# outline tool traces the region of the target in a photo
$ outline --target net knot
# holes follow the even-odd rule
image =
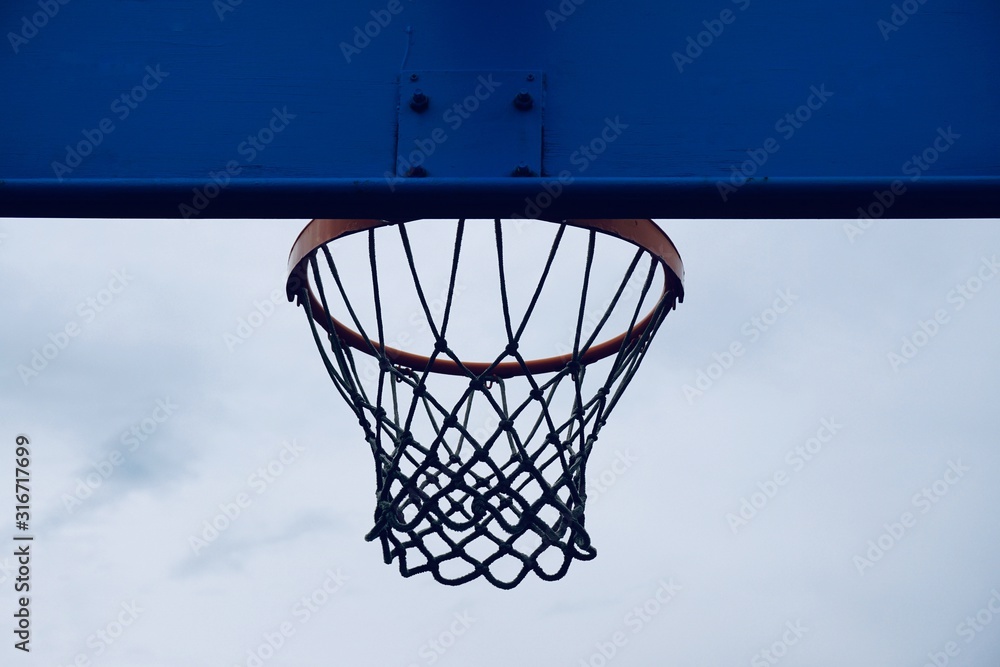
[[[485,515],[487,510],[487,502],[482,496],[478,496],[473,499],[472,506],[473,515],[477,518],[479,518]]]
[[[518,346],[517,342],[510,342],[505,349],[506,354],[510,356],[515,356],[518,350]]]
[[[446,339],[440,336],[435,342],[434,348],[435,352],[439,354],[447,351],[448,347]]]
[[[388,527],[390,517],[395,515],[394,506],[392,502],[384,500],[377,501],[376,509],[374,513],[374,526],[365,537],[365,541],[372,541],[379,538]]]

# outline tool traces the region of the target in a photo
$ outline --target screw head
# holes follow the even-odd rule
[[[414,91],[409,104],[412,109],[417,112],[420,113],[426,110],[429,105],[429,97],[419,89]]]
[[[515,168],[513,172],[513,176],[531,176],[532,172],[527,163],[521,161]]]
[[[422,166],[414,166],[407,170],[406,176],[411,177],[423,177],[427,175],[426,169]]]
[[[533,99],[527,89],[521,89],[517,94],[514,100],[514,105],[521,110],[527,110],[532,108],[533,104]]]
[[[530,82],[531,82],[535,80],[535,78],[534,74],[529,74],[526,76],[526,80]]]
[[[415,73],[414,73],[410,75],[410,81],[415,82],[419,80],[419,75]]]

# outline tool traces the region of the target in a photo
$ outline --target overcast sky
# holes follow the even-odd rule
[[[685,260],[687,299],[667,319],[636,378],[593,451],[587,525],[599,556],[573,564],[564,580],[548,584],[531,577],[511,592],[480,581],[449,589],[425,575],[404,579],[363,536],[370,529],[375,491],[369,448],[322,367],[302,312],[282,298],[285,259],[303,221],[0,221],[0,396],[4,479],[13,480],[15,437],[24,433],[31,441],[32,653],[27,657],[12,649],[14,546],[2,549],[3,664],[134,666],[294,665],[298,666],[721,665],[995,665],[1000,658],[1000,455],[997,405],[1000,394],[1000,228],[995,221],[881,221],[858,233],[839,221],[661,221]],[[215,535],[204,527],[226,511],[235,516]],[[14,498],[3,500],[11,535]]]

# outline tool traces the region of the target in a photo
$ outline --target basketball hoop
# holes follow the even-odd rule
[[[347,220],[318,219],[311,222],[298,237],[290,254],[287,296],[304,308],[327,371],[363,429],[376,463],[376,507],[373,527],[365,539],[381,541],[386,564],[396,560],[404,577],[428,571],[440,582],[456,586],[481,576],[500,588],[514,588],[530,571],[546,581],[562,578],[572,560],[590,560],[597,554],[584,527],[587,459],[604,423],[637,369],[665,315],[683,298],[683,264],[669,237],[650,219],[565,220],[559,225],[536,288],[519,323],[511,313],[505,269],[502,220],[494,220],[505,341],[492,360],[469,361],[459,357],[447,340],[466,220],[457,223],[443,314],[436,322],[419,279],[407,230],[421,221]],[[520,351],[521,336],[533,313],[567,228],[585,229],[589,236],[582,291],[571,353],[526,359]],[[375,230],[396,226],[423,315],[433,335],[433,348],[422,354],[386,345]],[[613,297],[589,337],[582,329],[592,273],[595,241],[599,233],[634,245],[636,251]],[[366,328],[353,305],[329,245],[361,231],[367,233],[376,330]],[[632,279],[641,280],[636,306],[628,311],[626,330],[599,343],[595,341]],[[366,389],[354,353],[362,352],[379,362],[376,387]],[[478,432],[468,422],[474,405],[495,415],[496,425],[486,432]],[[467,381],[451,400],[445,399],[444,384],[449,376]],[[333,295],[342,300],[347,315],[335,317],[330,304]],[[585,382],[589,369],[602,367],[597,389]],[[568,415],[555,410],[556,397],[567,402]],[[639,312],[648,295],[656,300],[649,312]],[[657,295],[651,291],[657,272],[663,276]]]

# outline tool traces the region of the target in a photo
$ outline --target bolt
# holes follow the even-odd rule
[[[415,82],[419,80],[419,75],[415,73],[414,73],[410,75],[410,81]]]
[[[418,88],[413,94],[409,104],[414,111],[421,113],[427,109],[429,104],[429,98]]]
[[[533,99],[527,89],[521,89],[517,94],[514,101],[514,105],[521,110],[528,110],[532,108],[533,104]]]
[[[532,174],[531,170],[525,162],[520,162],[514,170],[513,173],[514,176],[531,176]]]
[[[406,175],[409,177],[423,177],[427,175],[426,169],[422,166],[414,166],[407,170]]]
[[[529,74],[526,76],[526,80],[530,82],[534,81],[535,80],[535,76],[533,74]]]

